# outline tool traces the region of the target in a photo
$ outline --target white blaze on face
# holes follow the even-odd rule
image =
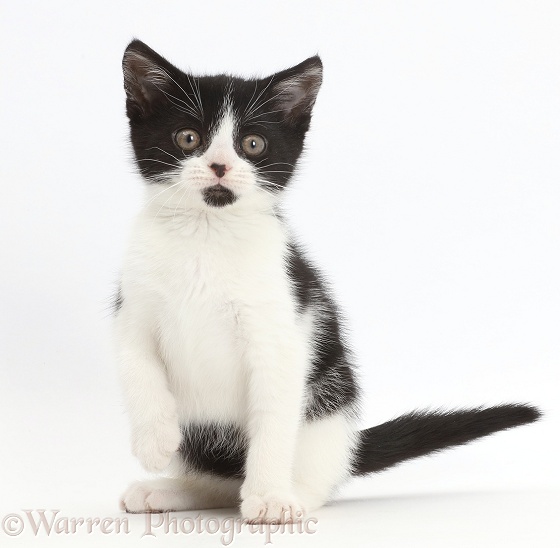
[[[226,165],[226,172],[236,167],[236,164],[243,161],[236,153],[234,145],[234,136],[236,128],[236,121],[231,109],[226,107],[222,118],[217,126],[209,147],[202,156],[208,166],[213,164]]]

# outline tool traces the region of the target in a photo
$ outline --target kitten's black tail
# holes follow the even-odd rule
[[[381,471],[407,460],[440,451],[446,448],[465,444],[473,440],[499,431],[534,422],[540,418],[541,412],[535,407],[525,404],[506,404],[487,408],[446,411],[415,411],[374,427],[359,432],[359,441],[353,464],[353,475],[361,475]]]

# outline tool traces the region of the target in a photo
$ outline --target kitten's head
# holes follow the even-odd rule
[[[196,77],[181,71],[140,41],[134,39],[125,50],[123,65],[127,113],[130,123],[130,135],[138,167],[145,179],[159,189],[154,195],[163,207],[171,209],[186,208],[264,207],[272,205],[289,180],[302,150],[305,135],[310,123],[311,113],[322,79],[322,65],[319,57],[312,57],[294,67],[262,79],[244,79],[224,75]]]

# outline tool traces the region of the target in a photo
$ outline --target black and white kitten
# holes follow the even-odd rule
[[[147,185],[147,201],[136,219],[124,264],[116,314],[118,356],[126,404],[131,420],[133,452],[148,471],[166,471],[166,477],[134,484],[122,496],[122,507],[130,513],[197,509],[240,504],[243,517],[253,521],[292,520],[324,504],[338,485],[350,476],[380,471],[397,463],[537,419],[540,411],[528,405],[512,405],[448,412],[415,412],[367,430],[356,430],[359,391],[349,351],[341,332],[339,315],[318,271],[311,266],[293,240],[276,207],[297,165],[323,74],[319,56],[263,79],[243,79],[224,75],[197,77],[182,72],[137,39],[126,48],[123,61],[127,113],[137,165]]]

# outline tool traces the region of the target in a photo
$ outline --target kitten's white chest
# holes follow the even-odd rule
[[[247,379],[243,361],[245,335],[240,317],[244,312],[262,308],[264,303],[274,301],[281,306],[292,306],[283,263],[285,238],[279,222],[273,217],[261,215],[246,219],[231,217],[195,218],[181,226],[176,224],[153,226],[143,236],[146,281],[150,286],[156,320],[160,353],[167,368],[171,389],[177,400],[180,417],[183,422],[210,421],[246,423]],[[252,338],[260,334],[251,333]]]

